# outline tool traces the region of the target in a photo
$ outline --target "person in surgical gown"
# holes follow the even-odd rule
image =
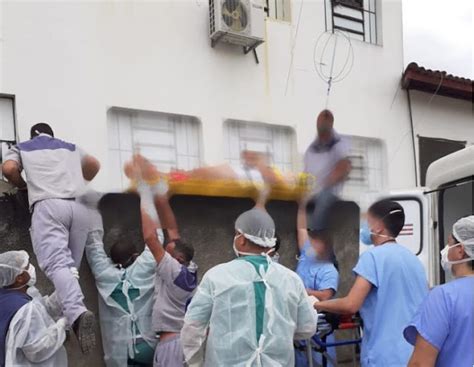
[[[413,320],[404,332],[405,339],[416,348],[407,366],[414,367],[420,366],[427,367],[474,366],[474,215],[459,219],[454,225],[446,246],[441,252],[441,264],[446,272],[454,274],[455,279],[443,285],[434,288],[419,309]]]
[[[62,307],[55,293],[49,297],[42,297],[34,286],[36,279],[36,274],[34,266],[30,264],[28,254],[24,251],[11,251],[0,254],[0,367],[18,366],[67,367],[67,355],[63,344],[66,338],[66,320],[62,315]]]
[[[309,302],[302,282],[294,272],[272,261],[269,255],[273,252],[275,244],[275,226],[273,220],[263,209],[255,208],[240,215],[235,223],[234,251],[237,257],[235,260],[215,266],[205,274],[189,306],[181,335],[185,358],[189,366],[260,366],[285,367],[294,365],[293,339],[309,339],[316,331],[316,315]]]

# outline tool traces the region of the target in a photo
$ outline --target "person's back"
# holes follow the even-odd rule
[[[95,158],[82,152],[75,145],[55,138],[52,128],[47,123],[40,123],[31,127],[30,135],[31,139],[21,143],[9,150],[2,166],[2,172],[9,182],[21,189],[28,188],[28,197],[32,213],[30,234],[33,248],[40,267],[54,285],[63,306],[63,311],[69,325],[77,335],[82,351],[88,354],[95,346],[95,334],[93,329],[94,315],[85,307],[83,295],[76,275],[80,266],[90,223],[84,207],[74,199],[85,191],[85,181],[93,180],[100,168],[100,164]],[[22,171],[26,173],[27,183],[21,175]]]
[[[207,306],[200,302],[200,296],[205,295],[204,302],[208,296],[213,298],[212,314],[210,316],[210,326],[206,349],[205,366],[257,366],[259,358],[264,366],[289,366],[294,364],[293,340],[300,333],[306,334],[303,339],[315,333],[316,320],[307,299],[302,282],[294,272],[278,264],[271,262],[269,266],[264,256],[245,256],[215,267],[209,270],[203,279],[198,292],[190,306],[185,321],[200,320],[202,308]],[[262,300],[255,288],[257,284],[266,285],[266,293]],[[258,320],[256,314],[261,302],[265,302],[263,319]],[[257,267],[261,273],[256,272]],[[263,270],[267,266],[267,271]]]
[[[354,272],[368,280],[373,286],[360,311],[362,317],[364,321],[363,354],[361,358],[365,366],[372,366],[374,360],[383,363],[388,366],[404,366],[413,349],[403,338],[403,330],[410,321],[419,306],[428,292],[428,287],[425,273],[422,265],[416,256],[403,246],[394,242],[378,246],[362,254]],[[387,344],[391,346],[390,352],[384,349]]]
[[[76,145],[63,141],[46,134],[41,134],[27,141],[20,143],[12,150],[22,158],[20,162],[26,174],[30,206],[39,201],[46,199],[69,199],[77,197],[84,190],[84,179],[82,175],[81,159],[84,154]]]

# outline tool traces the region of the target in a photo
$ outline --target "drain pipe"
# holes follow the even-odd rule
[[[406,89],[406,90],[408,102],[409,115],[410,119],[411,129],[412,140],[413,152],[414,163],[415,173],[415,184],[417,188],[419,186],[418,165],[416,151],[416,143],[414,127],[413,116],[412,111],[411,98],[409,88]]]

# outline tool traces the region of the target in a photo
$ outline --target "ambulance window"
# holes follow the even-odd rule
[[[442,238],[440,238],[440,248],[443,248],[447,242],[448,238],[452,231],[453,224],[459,219],[466,216],[474,214],[474,187],[472,178],[463,184],[455,187],[451,187],[441,192],[441,211],[440,215],[442,219]],[[445,274],[445,280],[446,282],[452,279],[451,275]]]
[[[420,201],[414,198],[407,198],[405,199],[397,199],[396,201],[404,208],[405,214],[405,225],[397,238],[397,242],[405,246],[409,249],[416,255],[420,254],[422,249],[422,233],[423,229],[422,222],[422,209]]]

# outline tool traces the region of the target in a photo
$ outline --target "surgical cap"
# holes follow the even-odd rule
[[[241,214],[237,219],[235,223],[235,229],[251,242],[259,246],[269,248],[274,247],[276,243],[275,232],[275,225],[273,220],[267,212],[258,208],[254,208]]]
[[[465,252],[470,256],[468,257],[474,258],[474,215],[470,215],[472,216],[465,217],[458,220],[453,226],[452,232],[455,239],[463,244]]]
[[[22,251],[10,251],[0,254],[0,288],[6,287],[11,285],[14,283],[17,276],[24,272],[29,262],[29,256],[26,251],[20,250]]]

